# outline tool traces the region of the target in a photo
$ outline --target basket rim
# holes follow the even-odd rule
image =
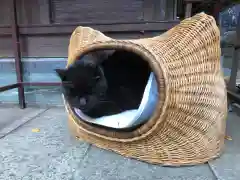
[[[162,94],[161,98],[159,99],[152,116],[146,123],[134,130],[128,132],[124,131],[120,132],[114,132],[116,131],[110,132],[109,130],[105,130],[105,128],[97,127],[92,126],[76,117],[74,111],[73,113],[66,100],[65,106],[67,106],[69,112],[75,125],[80,129],[84,131],[89,134],[106,139],[113,141],[117,141],[128,142],[139,140],[151,134],[165,118],[166,112],[165,110],[167,106],[168,98],[168,85],[166,75],[166,71],[162,63],[157,60],[153,53],[152,53],[142,45],[135,43],[131,40],[116,40],[112,39],[107,41],[98,41],[88,45],[82,49],[76,50],[73,58],[73,62],[79,59],[85,55],[91,52],[98,50],[124,50],[129,51],[135,53],[141,57],[142,59],[147,61],[155,76],[158,85],[158,92]],[[68,63],[67,67],[70,65]],[[161,86],[161,91],[159,88]]]

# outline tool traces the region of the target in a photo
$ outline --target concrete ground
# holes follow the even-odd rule
[[[17,107],[10,107],[6,108],[0,107],[0,180],[80,180],[121,180],[125,179],[136,180],[155,180],[153,179],[165,180],[240,180],[240,117],[233,113],[229,113],[227,124],[227,134],[232,137],[232,140],[226,140],[226,149],[224,154],[219,159],[212,161],[207,164],[195,166],[175,168],[165,167],[145,163],[123,157],[114,153],[99,149],[84,142],[77,140],[69,134],[66,114],[64,108],[29,108],[22,110]],[[40,132],[33,132],[33,128],[38,128]]]

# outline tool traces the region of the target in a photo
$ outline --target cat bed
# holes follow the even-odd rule
[[[144,91],[143,97],[138,109],[136,109],[128,110],[118,114],[107,116],[105,116],[94,119],[84,114],[81,110],[77,108],[73,108],[73,111],[77,117],[82,118],[83,121],[86,121],[90,123],[99,125],[112,128],[121,129],[128,129],[136,127],[140,125],[148,120],[152,114],[157,104],[158,97],[157,86],[156,80],[153,73],[151,73]]]
[[[225,85],[220,65],[220,34],[214,18],[204,13],[200,13],[190,18],[184,20],[178,25],[161,35],[151,38],[131,40],[118,40],[108,37],[100,32],[89,27],[77,27],[70,38],[68,62],[67,66],[71,65],[78,59],[88,53],[97,50],[120,49],[133,52],[141,56],[143,60],[147,61],[154,75],[156,82],[158,95],[157,104],[151,117],[139,127],[128,131],[105,128],[101,126],[97,126],[82,120],[75,114],[65,99],[65,106],[67,110],[69,119],[69,125],[72,133],[79,138],[98,147],[110,150],[125,156],[134,158],[151,163],[167,165],[186,165],[204,163],[219,156],[224,144],[227,109],[227,98]]]

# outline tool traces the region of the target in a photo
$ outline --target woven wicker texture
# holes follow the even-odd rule
[[[160,36],[149,38],[133,40],[118,40],[110,38],[98,31],[87,27],[78,27],[72,34],[70,39],[68,65],[86,53],[101,49],[124,49],[139,54],[144,60],[148,61],[150,66],[155,74],[158,83],[159,99],[160,99],[153,115],[148,122],[137,129],[130,132],[124,132],[111,130],[107,130],[101,127],[91,126],[76,118],[67,102],[65,105],[68,111],[70,127],[75,136],[83,140],[105,149],[111,150],[125,156],[134,158],[156,164],[173,165],[184,165],[203,163],[220,155],[224,142],[227,108],[227,100],[225,84],[220,67],[220,36],[218,28],[213,17],[201,13],[184,20],[181,23]]]

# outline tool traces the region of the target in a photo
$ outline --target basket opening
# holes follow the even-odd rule
[[[76,67],[75,70],[80,75],[75,75],[79,81],[82,80],[82,85],[88,85],[89,87],[84,91],[80,89],[81,95],[75,94],[74,98],[72,94],[65,95],[68,102],[75,115],[82,121],[85,121],[93,124],[112,128],[121,129],[137,127],[147,121],[154,111],[157,104],[158,96],[158,90],[156,81],[153,73],[147,61],[145,60],[139,55],[133,52],[125,50],[111,50],[99,50],[90,52],[82,56],[80,60],[76,60],[69,68]],[[85,70],[80,69],[84,66]],[[85,81],[81,79],[85,77]]]

